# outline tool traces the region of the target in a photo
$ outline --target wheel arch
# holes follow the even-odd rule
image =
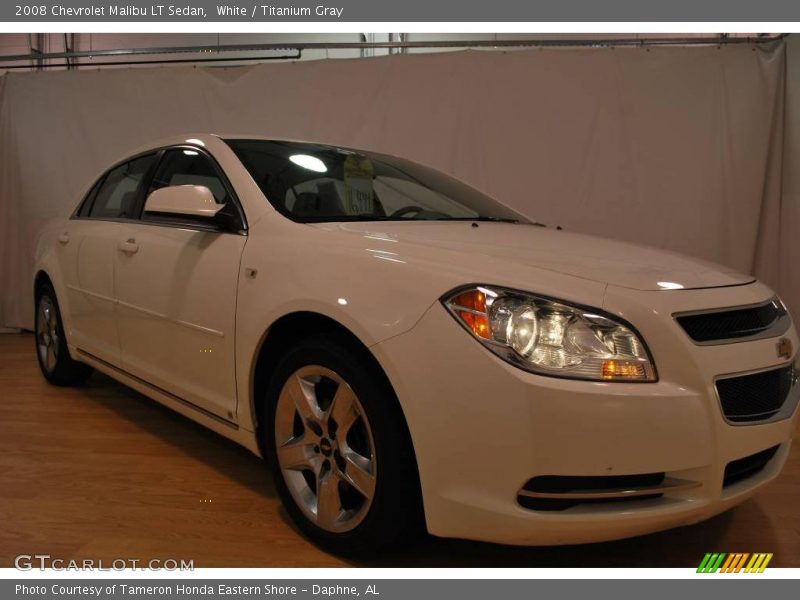
[[[270,379],[280,361],[281,349],[287,348],[293,340],[312,335],[325,335],[343,343],[363,357],[367,366],[372,369],[389,391],[394,406],[402,420],[404,430],[416,466],[417,460],[412,437],[409,430],[407,418],[388,375],[378,359],[365,343],[347,327],[332,317],[314,311],[296,311],[284,315],[274,321],[262,337],[253,365],[251,380],[250,406],[254,429],[260,446],[262,442],[261,427],[265,421],[264,408],[264,399]],[[265,455],[264,449],[260,448],[262,455]]]
[[[36,273],[34,278],[33,285],[33,289],[34,301],[37,297],[39,292],[44,285],[49,285],[54,288],[54,285],[52,280],[48,273],[43,269],[39,269]]]

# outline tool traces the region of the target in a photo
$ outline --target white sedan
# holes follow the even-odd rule
[[[279,493],[296,524],[315,542],[338,553],[368,552],[426,529],[434,535],[516,544],[560,544],[614,539],[701,521],[740,503],[780,472],[789,452],[800,390],[795,359],[798,337],[785,307],[769,288],[747,275],[671,253],[543,227],[455,179],[410,161],[373,152],[291,141],[200,135],[157,143],[113,165],[91,185],[72,215],[50,228],[39,243],[33,284],[36,306],[36,350],[44,377],[56,385],[82,384],[95,368],[271,460]]]

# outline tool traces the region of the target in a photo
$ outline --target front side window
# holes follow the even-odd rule
[[[226,140],[269,200],[278,211],[295,221],[311,222],[367,220],[488,220],[528,222],[524,217],[474,189],[442,173],[409,161],[378,154],[308,143],[256,140]]]
[[[154,191],[164,187],[186,185],[197,185],[209,188],[218,204],[226,204],[229,200],[226,188],[217,173],[211,160],[205,155],[196,150],[188,149],[173,149],[165,152],[152,181],[148,195]]]
[[[154,159],[155,154],[140,157],[116,167],[107,173],[101,182],[97,184],[87,199],[92,203],[87,213],[90,218],[107,219],[135,218],[137,195],[139,187]],[[82,216],[84,212],[82,208],[81,212]]]
[[[155,171],[147,192],[147,197],[156,190],[168,187],[191,185],[209,188],[217,204],[222,205],[213,220],[188,216],[163,214],[148,212],[146,202],[142,220],[190,228],[212,229],[218,232],[239,234],[246,231],[246,225],[237,200],[226,183],[223,176],[212,159],[202,151],[189,148],[173,148],[165,151]]]

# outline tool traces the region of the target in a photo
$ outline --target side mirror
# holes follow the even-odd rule
[[[196,185],[179,185],[157,189],[150,194],[145,202],[144,211],[150,213],[159,213],[196,218],[213,219],[224,206],[223,204],[217,204],[213,195],[208,187]]]

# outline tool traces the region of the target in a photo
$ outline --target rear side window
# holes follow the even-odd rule
[[[229,200],[227,191],[212,162],[207,156],[197,151],[189,149],[173,149],[165,152],[153,178],[148,195],[159,188],[184,185],[197,185],[209,188],[218,204],[226,204]]]
[[[80,217],[88,217],[93,202],[99,189],[102,185],[105,178],[105,175],[96,182],[83,201],[77,214]]]
[[[135,218],[137,194],[139,187],[154,159],[155,155],[151,154],[133,160],[116,167],[107,173],[96,192],[88,214],[89,218],[106,219]]]

